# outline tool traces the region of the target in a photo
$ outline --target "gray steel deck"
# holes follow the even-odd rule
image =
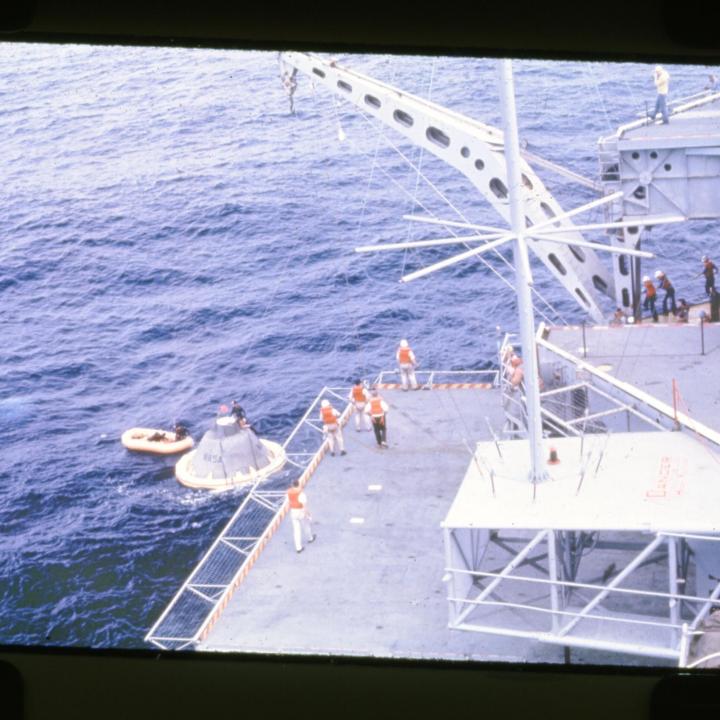
[[[631,128],[625,129],[621,137],[621,143],[623,147],[644,146],[649,140],[656,144],[671,140],[675,144],[680,140],[689,145],[699,143],[710,146],[720,141],[720,100],[716,100],[695,108],[671,115],[669,124],[663,124],[659,119],[654,122]],[[649,111],[654,110],[651,105]]]
[[[382,393],[392,408],[388,416],[389,450],[377,449],[372,432],[355,432],[353,417],[345,428],[347,457],[325,457],[307,485],[308,501],[318,539],[298,555],[293,549],[289,519],[285,519],[199,648],[208,651],[358,655],[380,657],[500,660],[520,662],[563,662],[563,648],[511,638],[448,630],[447,590],[443,581],[445,561],[440,527],[471,461],[470,450],[478,440],[491,440],[488,420],[498,434],[503,423],[500,390],[438,389],[414,392],[387,390]],[[715,362],[720,349],[720,325],[705,324],[705,356],[701,355],[699,323],[682,324],[650,324],[586,329],[587,361],[672,405],[671,378],[677,379],[686,412],[715,429],[720,390],[703,382],[703,364]],[[574,662],[658,664],[654,661],[596,651],[573,650]],[[582,328],[565,328],[550,330],[549,341],[582,358]],[[609,556],[603,552],[590,560],[599,576],[603,574]]]
[[[206,651],[356,655],[380,657],[563,663],[563,648],[524,640],[448,630],[447,592],[443,579],[445,560],[440,526],[454,498],[471,459],[469,450],[477,440],[490,438],[486,417],[497,433],[502,426],[500,390],[383,391],[391,409],[388,418],[389,450],[377,449],[372,432],[355,432],[353,417],[345,428],[347,457],[325,457],[305,488],[318,539],[299,555],[294,552],[289,519],[285,519],[199,648]],[[573,650],[574,662],[637,664],[644,661],[599,651]],[[501,548],[493,549],[499,561],[508,557]],[[606,558],[598,557],[594,562],[604,563]],[[596,567],[601,575],[605,564]]]
[[[391,410],[388,416],[388,450],[377,449],[372,432],[355,432],[353,417],[345,428],[347,457],[325,457],[305,488],[318,539],[298,555],[293,549],[289,519],[285,520],[199,649],[275,653],[302,653],[435,658],[532,661],[561,661],[562,650],[544,647],[529,652],[524,642],[449,631],[446,592],[443,582],[444,556],[440,526],[472,457],[469,450],[479,438],[490,439],[486,418],[499,430],[503,425],[499,389],[485,390],[383,391]]]
[[[720,388],[713,380],[714,372],[705,372],[702,367],[715,366],[720,358],[720,324],[704,323],[704,337],[705,355],[701,355],[701,328],[699,322],[692,322],[688,324],[662,324],[646,323],[630,326],[588,328],[585,333],[587,350],[586,361],[654,396],[669,405],[673,405],[672,380],[676,380],[681,398],[680,410],[715,430],[720,430]],[[582,328],[565,328],[549,332],[548,341],[582,359]]]

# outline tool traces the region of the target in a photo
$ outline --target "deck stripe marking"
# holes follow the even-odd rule
[[[433,390],[437,389],[490,389],[493,387],[492,383],[435,383],[428,388]],[[403,389],[401,383],[379,383],[377,386],[378,389],[387,390]]]

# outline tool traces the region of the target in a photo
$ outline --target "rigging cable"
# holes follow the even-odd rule
[[[354,377],[365,379],[371,371],[371,365],[368,352],[360,334],[361,316],[354,313],[350,333],[345,335],[344,339],[350,337],[355,341],[356,353],[358,349],[362,357],[361,361],[360,370],[356,370],[352,373]],[[376,140],[370,172],[366,185],[360,213],[360,217],[356,225],[356,235],[360,232],[365,218],[371,188],[374,176],[380,144],[380,137]],[[339,113],[336,96],[331,95],[332,106],[338,128],[342,128],[342,118]],[[341,272],[347,288],[350,288],[347,269],[349,269],[353,262],[349,257],[345,262]],[[364,266],[363,273],[366,279],[372,283],[373,279]],[[347,140],[347,136],[343,130],[342,135],[338,132],[338,138],[340,142]],[[351,146],[356,147],[355,143],[350,141]],[[334,348],[337,349],[337,342]],[[315,137],[319,137],[319,133]]]
[[[452,204],[424,173],[418,171],[421,177],[432,190],[451,207],[464,222],[469,222],[464,214]],[[557,310],[537,289],[533,288],[533,293],[553,314],[556,319],[568,326],[568,323]],[[473,259],[489,268],[492,272],[515,293],[514,285],[503,275],[482,257],[476,256]],[[381,166],[377,165],[383,174],[404,193],[412,199],[412,195],[390,174]],[[390,146],[405,162],[414,167],[413,162],[386,137],[384,139]],[[492,251],[514,272],[514,268],[511,262],[497,250]],[[536,310],[547,323],[551,325],[555,324],[541,309],[536,307]],[[437,218],[437,215],[421,202],[417,201],[421,208],[433,218]],[[448,232],[455,236],[458,234],[455,230],[448,228]],[[370,124],[369,119],[363,112],[359,114]],[[469,249],[471,247],[465,243],[458,243]],[[361,153],[367,155],[362,149],[358,148]],[[353,145],[358,146],[350,140]]]

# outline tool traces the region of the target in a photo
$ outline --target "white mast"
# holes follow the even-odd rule
[[[619,191],[564,212],[557,205],[557,212],[550,206],[555,202],[529,167],[522,164],[519,148],[511,60],[500,61],[499,82],[505,127],[503,137],[494,129],[347,69],[314,56],[291,52],[282,55],[283,62],[298,69],[390,127],[464,173],[511,225],[510,229],[432,217],[404,216],[407,220],[468,230],[472,235],[369,245],[355,248],[358,253],[426,247],[479,244],[474,247],[404,275],[400,281],[409,282],[495,249],[507,243],[513,243],[516,275],[520,333],[523,351],[530,464],[529,479],[534,485],[548,477],[544,459],[538,370],[533,309],[531,293],[533,283],[528,256],[527,238],[534,239],[533,248],[550,247],[553,253],[561,253],[567,245],[636,257],[653,258],[648,252],[585,241],[576,230],[618,228],[636,224],[634,220],[573,226],[569,219],[620,199],[624,194]],[[570,288],[575,296],[586,299],[596,291],[580,279],[581,273],[576,266],[571,279],[572,257],[562,256],[566,275],[559,271],[561,283],[572,279]],[[683,221],[684,217],[667,215],[644,219],[645,224],[658,225]],[[526,205],[523,180],[534,189]],[[544,198],[545,210],[538,213],[538,198]],[[585,271],[589,270],[591,254],[586,253]],[[599,306],[591,314],[602,317]],[[507,181],[507,193],[504,192],[503,176]]]
[[[533,484],[548,478],[544,465],[537,353],[535,341],[535,325],[531,293],[532,281],[525,235],[525,218],[523,192],[521,187],[520,154],[511,59],[502,59],[498,67],[500,96],[504,127],[504,152],[506,160],[511,221],[511,227],[514,237],[513,252],[516,277],[516,291],[519,319],[519,326],[523,355],[528,437],[530,448],[530,468],[529,479]]]

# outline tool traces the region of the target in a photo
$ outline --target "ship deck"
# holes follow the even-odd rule
[[[658,119],[654,122],[634,123],[623,130],[620,140],[621,146],[625,148],[650,146],[655,147],[662,147],[665,142],[675,145],[680,141],[686,145],[693,145],[697,144],[707,146],[720,139],[720,129],[717,122],[720,117],[720,98],[715,95],[715,99],[671,115],[669,124],[664,124]],[[648,109],[652,112],[652,106]]]
[[[547,338],[549,342],[621,380],[630,384],[669,405],[673,405],[672,380],[676,381],[680,399],[678,410],[715,430],[719,430],[720,390],[714,382],[705,382],[714,376],[702,369],[715,364],[720,356],[720,323],[707,323],[691,320],[688,324],[674,323],[667,324],[647,322],[638,325],[600,326],[586,329],[585,336],[586,357],[583,357],[582,327],[570,327],[552,330]]]
[[[448,629],[447,587],[444,582],[446,562],[441,526],[472,463],[472,453],[478,442],[494,440],[492,431],[500,437],[504,419],[500,388],[443,388],[413,392],[390,389],[381,391],[388,404],[388,450],[377,448],[372,431],[356,431],[353,416],[344,428],[347,456],[324,455],[305,487],[317,540],[298,555],[294,550],[289,516],[284,518],[197,648],[212,651],[437,659],[557,663],[564,661],[563,647],[516,638]],[[549,328],[548,342],[671,406],[673,377],[680,388],[682,411],[712,428],[717,427],[716,415],[720,392],[702,382],[704,364],[714,362],[720,350],[720,324],[647,324],[585,329],[586,355],[583,359],[582,327]],[[492,546],[493,560],[501,568],[513,550],[527,541],[527,532],[513,522]],[[641,658],[575,648],[572,660],[581,663],[644,663]],[[608,553],[599,553],[586,560],[594,565],[587,570],[601,576],[606,569]]]
[[[346,457],[325,457],[305,487],[317,540],[298,555],[294,550],[289,517],[285,519],[199,649],[217,651],[358,655],[380,657],[504,660],[524,662],[562,662],[562,649],[545,646],[530,649],[524,641],[447,630],[448,610],[443,576],[445,560],[440,526],[467,470],[476,440],[491,439],[488,422],[499,432],[503,422],[499,390],[446,389],[416,392],[382,391],[388,405],[388,450],[377,449],[372,432],[355,431],[353,417],[345,427]]]
[[[305,487],[317,540],[299,554],[294,551],[290,521],[286,517],[203,641],[197,646],[199,650],[277,654],[306,654],[430,659],[562,663],[565,658],[562,646],[529,642],[521,638],[448,630],[447,589],[443,580],[446,563],[441,526],[472,461],[471,449],[481,440],[493,440],[488,424],[499,434],[503,424],[500,389],[480,390],[382,391],[391,409],[388,415],[388,450],[377,449],[372,432],[355,432],[353,417],[345,427],[346,457],[325,456]],[[489,552],[500,568],[514,550],[528,541],[527,531],[510,530],[500,536]],[[612,653],[577,648],[573,650],[573,662],[613,664],[645,661]],[[607,557],[602,553],[589,560],[598,576],[604,571]]]

